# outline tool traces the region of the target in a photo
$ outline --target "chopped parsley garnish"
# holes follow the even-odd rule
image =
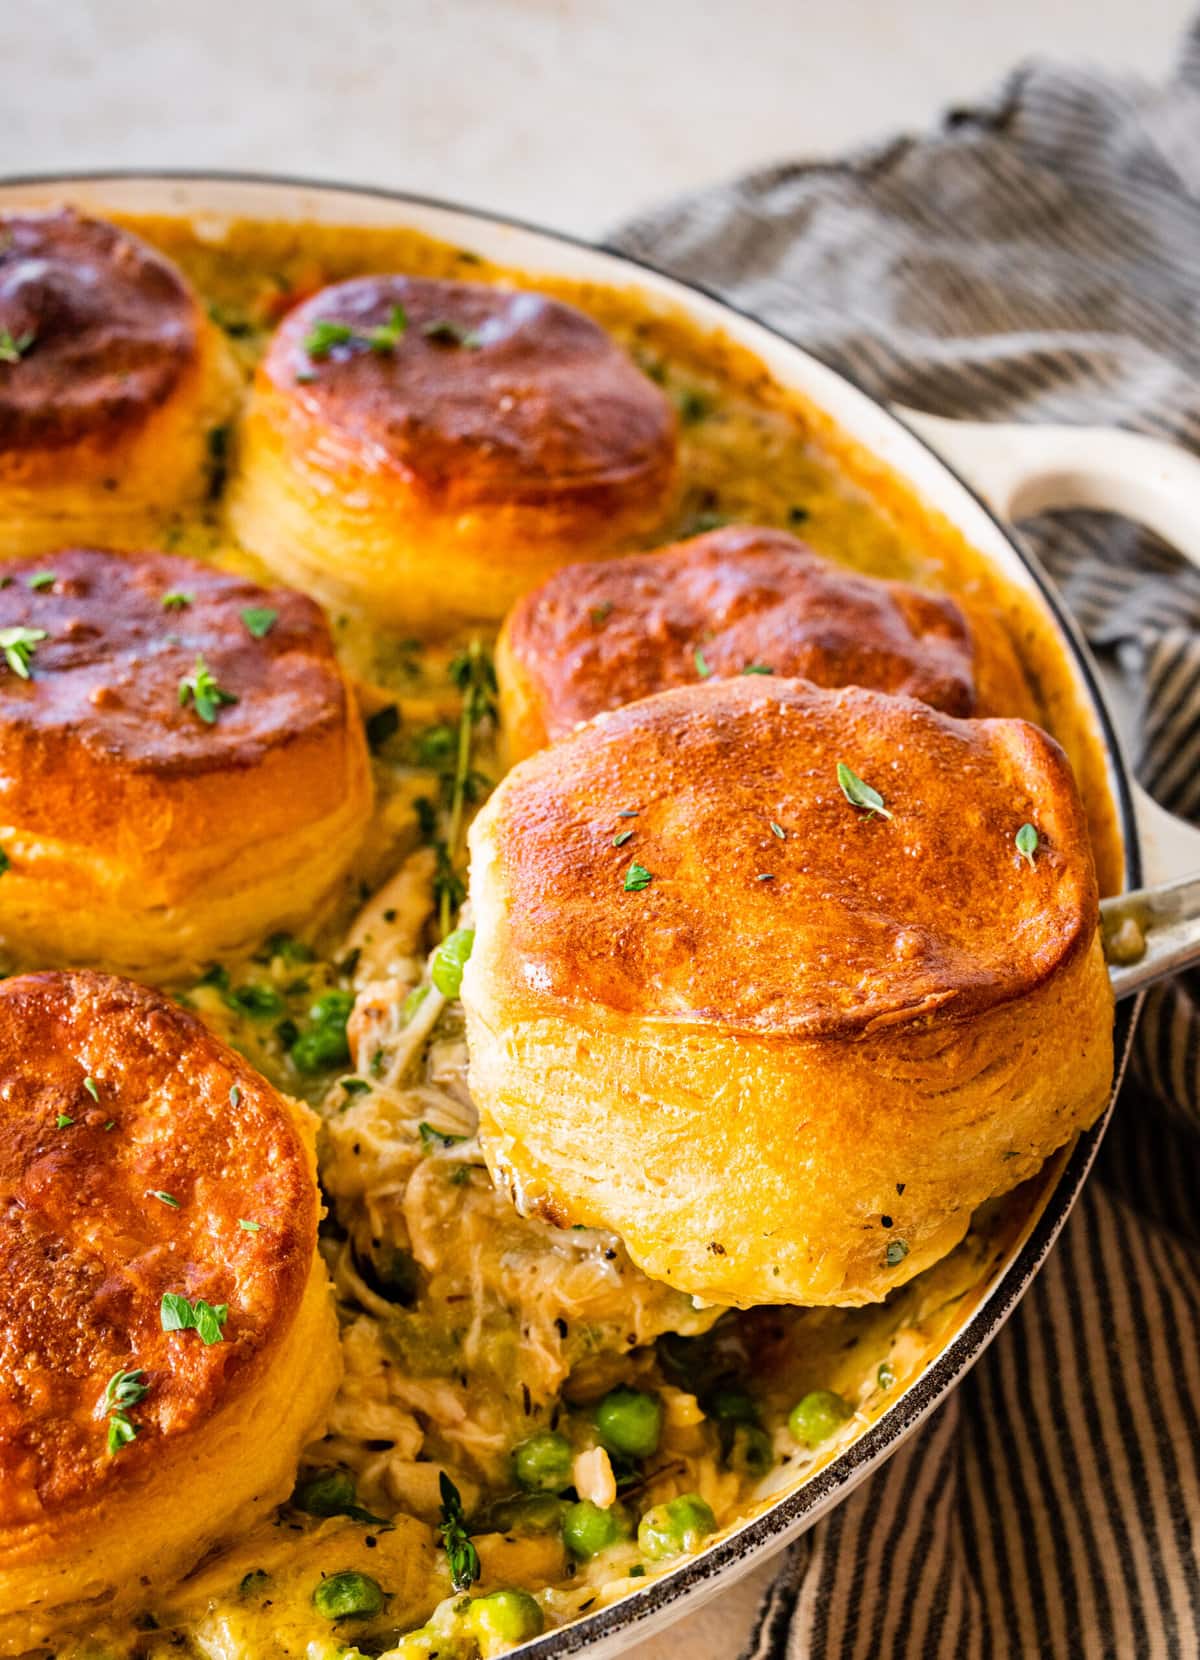
[[[633,829],[626,829],[621,831],[613,838],[612,847],[620,847],[630,840],[634,833]]]
[[[439,1475],[439,1487],[441,1498],[441,1516],[438,1529],[441,1536],[450,1571],[453,1590],[463,1592],[481,1576],[481,1566],[478,1553],[467,1532],[461,1496],[457,1488],[443,1470]]]
[[[59,1113],[56,1118],[56,1128],[61,1129],[73,1125],[75,1121],[73,1117],[64,1113]]]
[[[678,409],[681,420],[686,425],[693,425],[705,418],[712,410],[713,406],[711,400],[703,394],[693,389],[685,388],[678,397]]]
[[[256,1233],[261,1230],[261,1223],[253,1220],[239,1219],[238,1225],[240,1230],[250,1233]]]
[[[878,791],[864,781],[845,763],[837,762],[837,779],[844,795],[851,804],[866,811],[869,817],[876,815],[889,820],[892,816],[885,806],[883,798]]]
[[[340,1078],[338,1082],[347,1095],[355,1095],[369,1092],[372,1086],[369,1081],[357,1076],[351,1075]]]
[[[11,868],[11,860],[6,851],[0,848],[0,874],[2,874]]]
[[[36,339],[36,332],[30,329],[15,337],[8,328],[0,328],[0,363],[15,364],[31,349]]]
[[[191,606],[194,602],[194,594],[190,592],[181,590],[172,590],[163,595],[161,601],[162,608],[166,610],[180,610]]]
[[[696,671],[702,680],[712,677],[713,671],[707,662],[701,648],[697,647],[693,654]]]
[[[759,873],[756,877],[757,882],[764,882],[771,881],[775,879],[774,873],[768,873]]]
[[[890,1389],[896,1381],[894,1371],[889,1362],[883,1361],[877,1369],[877,1378],[878,1386],[884,1390]]]
[[[228,1007],[253,1019],[259,1020],[277,1017],[284,1012],[285,1004],[281,995],[271,984],[260,982],[250,982],[230,990],[224,994],[224,1000]]]
[[[402,306],[396,305],[391,308],[388,321],[369,330],[365,337],[371,349],[377,353],[386,354],[394,351],[407,330],[407,315]]]
[[[619,818],[633,818],[638,817],[641,809],[627,809],[625,810],[620,810],[615,814]]]
[[[223,1327],[228,1315],[228,1304],[211,1305],[201,1297],[192,1302],[183,1294],[168,1292],[163,1294],[160,1310],[161,1329],[165,1332],[195,1330],[204,1344],[210,1346],[223,1341]]]
[[[483,344],[479,333],[449,319],[442,318],[433,320],[425,324],[422,331],[425,337],[439,344],[451,345],[471,350],[477,349]]]
[[[235,1084],[230,1087],[229,1094],[229,1104],[234,1107],[239,1105],[241,1098],[241,1091],[239,1085]]]
[[[319,360],[325,358],[335,346],[349,343],[355,339],[355,329],[351,324],[329,319],[318,319],[304,340],[302,349],[310,359]]]
[[[128,1409],[138,1404],[149,1391],[143,1380],[145,1371],[137,1369],[128,1371],[121,1369],[110,1378],[100,1402],[100,1410],[108,1417],[107,1448],[109,1455],[114,1455],[135,1439],[139,1431],[128,1415]]]
[[[18,625],[0,629],[0,648],[10,671],[26,681],[31,678],[30,664],[32,656],[40,643],[49,637],[47,630]]]
[[[1035,826],[1030,823],[1025,823],[1018,830],[1015,837],[1015,844],[1019,855],[1027,861],[1031,869],[1035,867],[1035,856],[1039,847],[1039,835]]]
[[[601,626],[611,614],[614,608],[613,602],[608,599],[590,608],[589,613],[592,624],[597,627]]]
[[[772,832],[777,838],[782,840],[786,839],[786,832],[782,826],[775,821],[770,821],[770,828]]]
[[[626,892],[644,890],[653,879],[652,873],[634,861],[630,866],[625,875],[623,886]]]
[[[35,573],[28,578],[27,585],[32,591],[40,591],[51,588],[57,579],[54,571],[44,570]]]
[[[95,1102],[99,1102],[99,1091],[96,1081],[92,1076],[88,1075],[83,1080],[83,1086]]]
[[[742,675],[773,675],[775,671],[772,666],[755,663],[750,663],[741,670]]]
[[[909,1253],[909,1246],[905,1241],[898,1239],[889,1242],[885,1252],[887,1266],[894,1267],[900,1264]]]
[[[148,1190],[148,1195],[158,1200],[164,1204],[172,1208],[177,1209],[181,1208],[180,1201],[170,1193],[163,1190]]]
[[[360,330],[351,324],[333,319],[317,319],[303,343],[303,350],[311,360],[320,360],[328,357],[334,347],[342,345],[360,346],[381,355],[393,353],[407,330],[407,317],[403,307],[396,305],[391,308],[388,319],[385,323]],[[308,378],[301,372],[296,378]]]
[[[426,1121],[421,1121],[418,1126],[419,1134],[423,1145],[428,1151],[438,1146],[445,1148],[465,1142],[468,1138],[464,1135],[440,1131]]]
[[[261,640],[271,630],[278,618],[278,611],[268,607],[251,607],[241,611],[241,619],[251,636]]]
[[[219,685],[205,663],[203,657],[198,655],[193,674],[179,681],[178,698],[180,706],[185,706],[191,699],[197,715],[206,725],[215,724],[220,708],[238,703],[238,697]]]

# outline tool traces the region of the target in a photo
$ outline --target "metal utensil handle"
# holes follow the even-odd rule
[[[1132,995],[1159,980],[1200,962],[1200,874],[1152,888],[1133,891],[1101,902],[1101,922],[1113,989],[1118,998]]]
[[[1192,563],[1200,567],[1200,460],[1176,446],[1137,434],[1111,429],[959,421],[899,408],[895,412],[950,463],[1002,519],[1012,520],[1054,510],[1085,508],[1114,512],[1153,529]],[[1200,963],[1200,831],[1162,809],[1134,783],[1135,814],[1151,886],[1102,902],[1102,925],[1116,997],[1135,994],[1156,981]]]

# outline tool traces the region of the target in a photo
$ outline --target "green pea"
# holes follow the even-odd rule
[[[642,1517],[638,1530],[638,1544],[644,1555],[655,1561],[685,1553],[692,1553],[699,1549],[702,1541],[716,1530],[716,1522],[711,1507],[698,1495],[693,1493],[680,1496],[666,1503],[655,1506]]]
[[[513,1454],[514,1473],[520,1486],[531,1492],[559,1493],[571,1484],[573,1459],[572,1447],[566,1438],[552,1431],[542,1429],[518,1445]]]
[[[290,1052],[293,1062],[301,1072],[308,1074],[318,1072],[326,1068],[343,1065],[349,1060],[350,1056],[344,1028],[340,1030],[332,1027],[315,1027],[299,1035],[291,1046]]]
[[[759,1479],[774,1467],[775,1457],[771,1438],[758,1425],[747,1423],[735,1423],[726,1460],[732,1469],[751,1479]]]
[[[563,1517],[563,1537],[568,1550],[576,1557],[587,1560],[631,1535],[632,1529],[629,1519],[622,1507],[615,1505],[607,1509],[602,1509],[589,1501],[579,1501],[568,1506]]]
[[[541,1607],[526,1590],[505,1588],[474,1599],[463,1616],[463,1626],[478,1642],[483,1660],[502,1653],[511,1645],[541,1634],[545,1625]]]
[[[746,1391],[734,1388],[724,1388],[715,1391],[706,1405],[706,1411],[712,1417],[720,1421],[736,1423],[756,1424],[760,1418],[757,1405]]]
[[[355,1482],[348,1472],[334,1469],[325,1469],[315,1473],[297,1485],[292,1502],[299,1509],[314,1516],[329,1517],[344,1514],[348,1506],[353,1506],[356,1501]]]
[[[463,969],[471,954],[475,936],[474,929],[459,929],[453,931],[443,940],[434,953],[431,964],[431,977],[434,985],[441,994],[449,999],[457,998],[460,991]]]
[[[311,1006],[309,1012],[310,1019],[316,1024],[323,1026],[344,1027],[354,1005],[354,997],[351,992],[341,989],[332,989],[321,995]]]
[[[383,1609],[385,1602],[384,1594],[377,1581],[370,1577],[355,1571],[344,1571],[325,1578],[317,1586],[312,1595],[313,1605],[321,1615],[330,1620],[378,1615]]]
[[[661,1399],[655,1394],[620,1385],[609,1392],[594,1408],[593,1419],[599,1439],[608,1451],[635,1458],[645,1458],[657,1451],[661,1437],[663,1414]]]
[[[344,1065],[350,1058],[345,1026],[353,1007],[354,996],[346,990],[333,989],[320,996],[309,1009],[311,1025],[295,1039],[290,1048],[291,1059],[301,1072],[310,1073],[334,1066]]]
[[[488,1512],[488,1526],[496,1531],[526,1535],[550,1534],[561,1530],[565,1502],[548,1493],[538,1493],[515,1497],[497,1502]]]
[[[815,1390],[803,1397],[792,1410],[788,1419],[788,1428],[795,1440],[806,1447],[815,1448],[830,1437],[852,1414],[852,1407],[840,1396],[828,1390]]]
[[[702,1541],[716,1531],[716,1521],[711,1508],[698,1494],[690,1493],[653,1507],[642,1517],[638,1530],[638,1544],[644,1555],[657,1560],[684,1553],[692,1553],[699,1549]]]

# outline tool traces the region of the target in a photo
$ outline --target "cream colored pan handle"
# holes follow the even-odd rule
[[[898,408],[895,412],[949,462],[1001,519],[1009,521],[1043,512],[1075,508],[1109,511],[1148,526],[1200,568],[1200,460],[1177,447],[1147,437],[1114,429],[965,422]],[[1150,887],[1102,903],[1102,918],[1114,987],[1119,998],[1200,961],[1200,831],[1161,809],[1136,783],[1132,794]]]

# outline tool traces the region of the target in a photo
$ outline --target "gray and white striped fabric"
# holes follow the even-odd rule
[[[1092,1180],[1050,1261],[1010,1324],[948,1404],[890,1463],[795,1546],[765,1603],[750,1654],[757,1660],[1200,1656],[1200,975],[1155,993],[1143,1017],[1136,1064]],[[929,137],[899,140],[843,163],[780,165],[653,213],[620,231],[613,245],[718,292],[779,328],[882,398],[953,416],[1122,424],[1200,449],[1200,24],[1173,79],[1162,88],[1038,64],[1019,72],[989,107],[951,113]],[[1072,515],[1022,526],[1100,651],[1120,666],[1139,722],[1141,778],[1166,806],[1200,820],[1200,574],[1133,527],[1092,515]]]

